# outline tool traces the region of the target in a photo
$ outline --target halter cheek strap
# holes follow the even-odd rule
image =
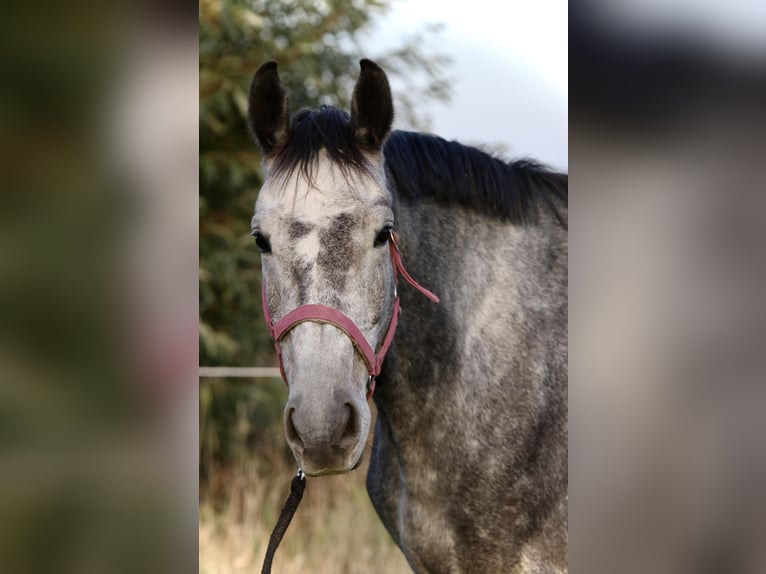
[[[316,304],[302,305],[291,311],[277,322],[273,323],[267,304],[265,282],[262,281],[261,289],[263,311],[269,333],[273,339],[282,377],[287,385],[287,379],[283,365],[280,341],[298,324],[308,321],[334,325],[348,336],[356,351],[360,354],[366,365],[369,373],[367,399],[371,397],[374,391],[376,378],[380,373],[384,358],[393,341],[401,309],[398,291],[395,291],[395,299],[391,319],[381,345],[377,353],[374,352],[360,330],[350,318],[340,311],[327,306]],[[433,302],[438,303],[439,298],[416,282],[409,274],[404,267],[398,245],[398,235],[392,231],[389,243],[389,248],[394,274],[394,281],[397,286],[399,274],[412,286]]]

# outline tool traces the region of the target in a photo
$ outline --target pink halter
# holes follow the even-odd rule
[[[280,343],[290,330],[300,323],[309,321],[332,324],[348,336],[357,352],[362,356],[369,372],[367,399],[371,397],[374,391],[376,378],[379,374],[385,356],[393,341],[401,308],[398,294],[395,290],[395,300],[391,319],[382,343],[377,354],[372,349],[359,329],[349,317],[337,310],[327,306],[316,304],[301,305],[288,313],[275,324],[271,318],[266,299],[265,282],[262,280],[262,301],[264,317],[270,334],[274,341],[282,377],[287,385],[287,378],[283,366]],[[439,298],[416,282],[408,273],[404,267],[398,245],[398,236],[392,230],[389,245],[394,275],[395,286],[398,284],[398,277],[400,273],[408,283],[432,301],[438,304]]]

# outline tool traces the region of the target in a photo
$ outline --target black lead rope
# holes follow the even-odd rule
[[[283,507],[278,520],[271,534],[262,569],[260,574],[270,574],[274,555],[292,519],[303,496],[306,483],[305,475],[300,467],[297,473],[293,478],[290,487],[290,493]]]

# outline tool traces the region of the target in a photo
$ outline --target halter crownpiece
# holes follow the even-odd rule
[[[351,341],[356,351],[360,354],[366,365],[369,373],[367,399],[371,398],[374,391],[376,378],[380,373],[384,358],[393,341],[401,310],[397,287],[399,274],[414,288],[435,303],[439,303],[439,298],[414,280],[404,267],[398,244],[398,235],[392,231],[389,241],[389,248],[394,275],[394,305],[391,319],[377,355],[372,349],[360,330],[350,318],[340,311],[327,306],[316,304],[308,304],[297,307],[275,323],[271,318],[266,299],[265,281],[262,281],[262,302],[264,317],[270,334],[273,339],[283,381],[288,384],[283,364],[280,343],[290,330],[299,324],[307,321],[331,324],[345,333]]]

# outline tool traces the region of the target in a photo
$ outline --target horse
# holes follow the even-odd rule
[[[280,82],[276,62],[266,62],[255,73],[249,91],[248,126],[262,152],[265,179],[256,199],[251,231],[261,252],[263,306],[289,392],[284,411],[284,434],[298,464],[308,476],[350,472],[361,463],[371,422],[370,394],[378,410],[365,485],[376,512],[415,573],[542,573],[567,571],[567,223],[568,177],[527,158],[508,162],[480,150],[427,134],[391,130],[394,114],[392,95],[385,71],[365,58],[351,98],[350,113],[326,106],[290,115],[287,91]]]

